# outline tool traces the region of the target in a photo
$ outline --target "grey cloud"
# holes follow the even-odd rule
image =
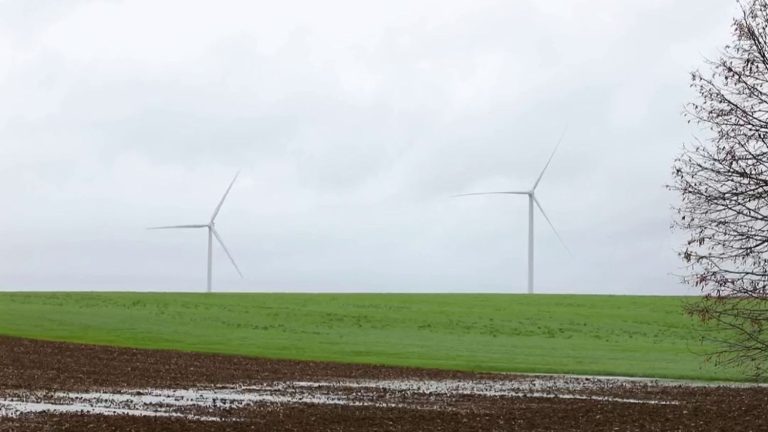
[[[221,214],[220,229],[248,278],[240,282],[219,250],[216,260],[216,287],[222,290],[522,291],[525,280],[526,205],[523,199],[449,199],[452,194],[477,190],[528,188],[533,182],[566,124],[570,129],[539,190],[540,199],[575,254],[566,254],[540,216],[536,220],[537,281],[541,292],[686,293],[671,274],[679,268],[675,234],[668,230],[672,197],[664,188],[675,153],[692,132],[678,114],[690,96],[686,74],[728,41],[731,2],[704,5],[698,1],[633,1],[477,2],[311,3],[224,2],[212,9],[203,2],[58,2],[51,8],[40,3],[5,0],[0,9],[0,87],[0,197],[11,208],[0,216],[0,289],[139,289],[197,290],[203,286],[205,237],[196,233],[145,233],[145,225],[204,222],[235,169],[244,170]]]

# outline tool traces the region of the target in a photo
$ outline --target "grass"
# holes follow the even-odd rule
[[[117,293],[0,293],[0,334],[33,338],[134,347],[222,353],[277,358],[304,359],[487,371],[592,374],[715,380],[743,380],[747,377],[735,370],[716,369],[702,360],[705,348],[698,341],[695,321],[682,314],[683,298],[671,297],[539,295],[389,294],[223,294]]]

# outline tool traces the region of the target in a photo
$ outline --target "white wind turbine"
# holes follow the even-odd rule
[[[208,246],[207,269],[207,292],[210,293],[212,285],[212,264],[213,236],[217,240],[242,279],[243,276],[235,261],[225,245],[219,234],[215,228],[215,220],[224,202],[239,174],[239,171],[234,177],[215,209],[210,221],[206,224],[169,226],[151,227],[146,229],[152,230],[161,229],[183,229],[204,228],[208,228]]]
[[[564,247],[570,254],[570,251],[542,207],[535,194],[535,192],[544,174],[551,162],[564,136],[561,136],[547,162],[530,190],[524,191],[481,192],[479,193],[470,193],[455,195],[455,197],[478,195],[494,195],[498,194],[519,195],[527,195],[529,204],[528,213],[529,224],[528,225],[528,294],[534,293],[534,204],[537,206],[557,237]]]

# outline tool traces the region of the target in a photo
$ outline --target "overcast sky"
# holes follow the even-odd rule
[[[214,289],[218,291],[280,291],[525,292],[527,261],[527,200],[524,196],[449,197],[462,192],[529,189],[566,126],[565,138],[536,194],[573,253],[569,256],[538,212],[535,219],[536,291],[546,293],[693,294],[676,280],[682,266],[675,252],[682,237],[669,229],[675,195],[665,190],[672,163],[682,144],[698,134],[680,115],[684,103],[692,98],[688,75],[729,41],[735,1],[725,0],[309,1],[0,1],[0,290],[205,290],[206,234],[204,230],[146,231],[148,225],[205,224],[236,170],[242,172],[217,220],[217,227],[246,277],[241,281],[218,245],[214,249]]]

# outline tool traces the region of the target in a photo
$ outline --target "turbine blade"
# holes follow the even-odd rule
[[[184,225],[168,226],[148,227],[147,230],[170,229],[175,229],[196,228],[204,228],[208,226],[209,225],[205,225],[200,224],[196,225]]]
[[[530,193],[526,191],[506,191],[504,192],[488,192],[472,193],[468,193],[453,195],[450,197],[474,196],[475,195],[486,195],[505,194],[526,195]]]
[[[535,190],[543,177],[544,174],[551,162],[561,143],[565,135],[567,128],[566,128],[561,135],[554,149],[545,165],[533,186],[532,190]]]
[[[228,250],[220,236],[217,231],[213,228],[211,228],[212,232],[223,249],[231,262],[237,271],[241,278],[245,278],[236,263],[234,259]]]
[[[236,180],[239,175],[239,170],[235,175],[225,192],[217,206],[211,218],[211,223],[213,223],[221,208],[227,196]]]
[[[542,206],[534,194],[533,199],[537,206],[548,223],[559,240],[568,253],[572,256],[572,253],[560,235],[547,215],[544,210]]]

